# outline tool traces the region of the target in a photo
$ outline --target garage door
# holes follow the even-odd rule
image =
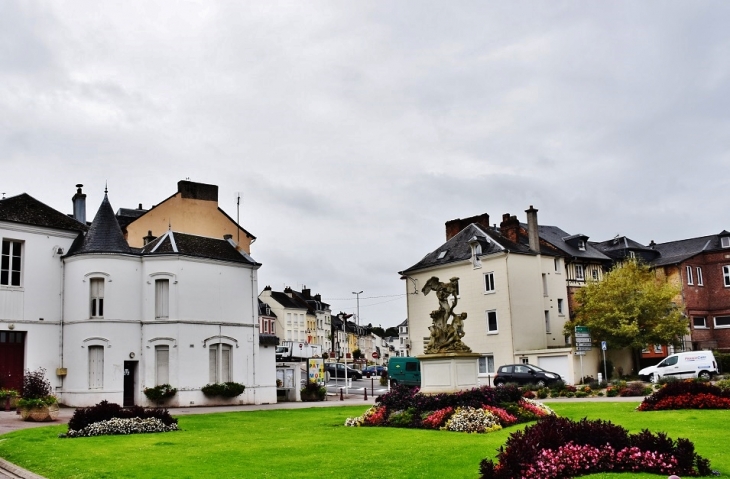
[[[554,356],[538,357],[538,366],[546,370],[560,374],[565,381],[570,384],[572,383],[569,365],[569,359],[567,355],[563,356]]]

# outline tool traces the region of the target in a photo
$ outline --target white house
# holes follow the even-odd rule
[[[465,334],[462,340],[474,352],[479,353],[479,376],[482,383],[487,384],[498,365],[524,362],[534,364],[559,373],[571,383],[575,381],[574,361],[572,348],[562,330],[568,315],[567,301],[568,297],[564,270],[560,260],[562,253],[545,242],[541,242],[537,232],[537,211],[531,207],[527,212],[528,217],[529,243],[524,245],[518,238],[511,239],[499,229],[490,226],[488,214],[446,222],[447,241],[409,268],[400,273],[407,286],[408,324],[412,355],[422,355],[429,337],[430,312],[438,308],[435,295],[424,295],[420,290],[428,279],[435,275],[443,283],[455,277],[459,278],[458,303],[453,312],[468,314],[463,326]]]
[[[256,271],[260,266],[228,237],[218,239],[169,231],[140,248],[131,248],[125,240],[106,195],[86,235],[81,232],[87,227],[36,201],[32,208],[54,211],[48,215],[60,224],[62,217],[74,222],[64,226],[69,230],[55,235],[53,255],[38,268],[24,268],[21,286],[8,286],[2,291],[13,295],[19,287],[25,304],[42,305],[49,310],[47,316],[34,319],[39,312],[19,310],[17,306],[1,304],[0,332],[24,332],[23,368],[45,367],[52,378],[60,402],[73,406],[88,406],[105,399],[126,405],[149,404],[143,393],[145,388],[168,383],[179,390],[165,405],[182,406],[209,404],[276,403],[274,348],[260,347]],[[247,387],[242,395],[234,399],[207,398],[200,390],[205,384],[228,381],[243,383]],[[15,236],[22,244],[23,261],[42,256],[44,230],[39,230],[26,237]],[[22,227],[30,230],[39,226],[30,219]]]

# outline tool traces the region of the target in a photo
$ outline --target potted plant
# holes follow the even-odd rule
[[[231,398],[236,397],[243,393],[245,389],[245,385],[234,382],[227,382],[223,383],[208,384],[200,389],[206,397],[220,397]]]
[[[172,397],[177,393],[177,389],[168,384],[163,384],[150,388],[145,388],[143,391],[145,395],[149,400],[154,402],[159,405],[163,403],[166,400]]]
[[[309,401],[323,401],[325,398],[327,392],[326,388],[320,385],[319,383],[310,381],[300,390],[301,396],[301,400],[306,402]]]
[[[26,421],[35,421],[40,422],[57,420],[59,409],[56,397],[52,395],[52,388],[49,380],[45,378],[46,369],[40,368],[35,371],[26,371],[23,378],[23,387],[21,397],[17,402],[17,406],[20,411],[21,418]]]
[[[5,411],[10,411],[11,408],[15,407],[15,399],[18,395],[17,391],[13,389],[8,389],[0,388],[0,404],[4,403]]]

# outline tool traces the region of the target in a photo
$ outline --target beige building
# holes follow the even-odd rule
[[[142,209],[142,205],[137,209],[120,209],[116,214],[130,247],[141,247],[151,240],[162,235],[171,229],[189,234],[223,239],[227,234],[244,251],[250,255],[251,245],[256,238],[242,227],[218,206],[218,186],[182,180],[178,182],[178,192],[148,210]]]

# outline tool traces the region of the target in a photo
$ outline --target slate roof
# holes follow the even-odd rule
[[[143,209],[139,209],[119,208],[116,214],[117,220],[121,228],[124,230],[130,223],[146,213],[148,210]]]
[[[654,250],[659,252],[661,256],[651,263],[656,266],[661,266],[680,263],[705,251],[721,250],[720,237],[724,236],[728,233],[724,231],[717,235],[711,235],[670,242],[658,244],[654,245]]]
[[[626,258],[629,252],[639,253],[642,258],[647,261],[652,261],[655,257],[659,255],[659,252],[652,248],[643,245],[625,236],[618,236],[612,239],[600,242],[592,242],[591,245],[614,260],[622,260]]]
[[[473,223],[467,226],[441,246],[425,256],[418,262],[400,273],[404,273],[448,264],[461,261],[470,260],[472,256],[469,241],[474,239],[482,245],[482,256],[497,253],[506,250],[512,252],[526,254],[535,254],[527,245],[517,244],[502,236],[498,231],[491,229],[487,232],[477,225]],[[446,252],[443,257],[439,258],[442,252]]]
[[[271,293],[271,297],[284,307],[287,308],[291,308],[308,309],[308,306],[306,304],[302,304],[295,299],[289,297],[286,293],[273,291]]]
[[[4,221],[16,223],[71,231],[82,232],[88,230],[87,226],[37,200],[26,193],[2,199],[0,199],[0,221]]]
[[[263,316],[276,317],[278,316],[271,310],[269,305],[268,305],[260,299],[258,299],[259,316]]]
[[[170,231],[141,248],[141,255],[179,255],[212,259],[255,265],[260,265],[255,260],[243,251],[238,251],[228,240],[200,236],[177,232]]]
[[[88,231],[83,237],[78,238],[71,247],[67,256],[89,253],[112,253],[133,254],[134,252],[129,246],[124,237],[108,198],[106,192],[104,198],[90,226]]]
[[[578,247],[567,242],[573,239],[582,239],[587,240],[588,236],[581,234],[570,235],[559,227],[546,225],[538,225],[538,234],[540,238],[549,243],[561,251],[570,256],[575,258],[589,260],[610,261],[610,258],[587,242],[585,251],[580,250]],[[521,224],[526,230],[527,224]]]

